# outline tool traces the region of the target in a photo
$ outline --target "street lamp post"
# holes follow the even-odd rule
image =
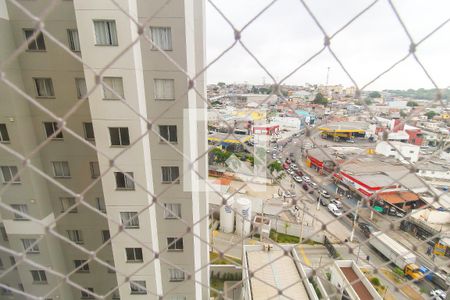
[[[359,209],[360,205],[360,201],[358,201],[356,206],[355,215],[353,221],[351,234],[350,239],[351,243],[353,240],[356,226],[356,221],[358,217]]]

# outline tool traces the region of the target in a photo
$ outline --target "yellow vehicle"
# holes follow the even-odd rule
[[[405,265],[403,272],[404,271],[405,276],[412,278],[414,280],[422,280],[424,276],[422,272],[420,272],[419,267],[419,266],[413,263]]]

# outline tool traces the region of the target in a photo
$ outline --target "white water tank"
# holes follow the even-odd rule
[[[227,198],[230,196],[228,195],[224,195],[225,200],[226,199],[228,198],[227,203],[226,205],[222,205],[220,209],[220,230],[225,233],[232,233],[234,229],[234,220],[235,216],[234,205],[234,197]]]
[[[249,199],[245,198],[238,198],[235,203],[236,215],[236,234],[240,235],[241,236],[246,236],[250,234],[251,230],[251,202]]]

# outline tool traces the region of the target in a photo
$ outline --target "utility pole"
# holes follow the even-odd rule
[[[358,201],[356,206],[355,215],[354,219],[353,220],[352,229],[350,238],[350,242],[352,242],[354,237],[354,234],[356,226],[354,225],[356,225],[356,221],[358,217],[358,215],[360,204],[361,201]]]

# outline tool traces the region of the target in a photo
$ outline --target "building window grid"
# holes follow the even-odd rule
[[[36,91],[36,96],[42,98],[54,98],[55,96],[52,80],[51,78],[33,78],[34,80]]]
[[[183,242],[183,238],[173,237],[167,237],[167,247],[168,251],[179,252],[183,251],[184,247]]]
[[[95,201],[96,207],[98,210],[104,213],[106,213],[106,209],[104,201],[101,197],[96,197]]]
[[[177,203],[165,203],[164,206],[165,210],[164,211],[164,218],[167,219],[176,219],[181,218],[181,204]]]
[[[21,239],[22,244],[25,251],[29,254],[36,254],[40,253],[39,245],[38,244],[36,239]]]
[[[93,141],[95,140],[95,136],[93,128],[93,126],[92,122],[84,122],[83,125],[84,133],[84,137],[86,140]]]
[[[11,207],[16,210],[20,212],[25,215],[28,215],[28,206],[25,204],[12,204]],[[18,213],[14,213],[14,220],[29,220],[26,216],[22,216],[22,215]]]
[[[66,161],[53,161],[52,164],[54,176],[56,178],[70,178],[71,176],[70,172],[69,163]]]
[[[139,263],[143,262],[143,257],[142,248],[125,248],[127,262],[135,263]]]
[[[169,281],[171,282],[175,282],[184,281],[185,279],[185,273],[181,270],[173,268],[169,268]]]
[[[94,26],[96,41],[96,45],[99,46],[117,46],[118,42],[116,26],[115,20],[94,20]]]
[[[47,138],[50,138],[54,140],[59,140],[63,139],[63,135],[62,131],[58,132],[57,134],[52,137],[52,136],[59,128],[57,122],[45,122],[43,123],[44,127],[44,130]]]
[[[130,145],[129,131],[127,127],[110,127],[109,130],[111,146],[126,146]]]
[[[68,39],[69,48],[73,51],[75,52],[79,52],[81,51],[79,39],[78,30],[76,29],[67,29]]]
[[[0,226],[0,233],[2,237],[3,241],[9,241],[9,239],[5,228],[2,224],[2,226]]]
[[[73,260],[75,269],[77,269],[76,273],[89,273],[90,271],[89,264],[85,262],[87,261],[85,260]]]
[[[118,172],[114,172],[116,183],[116,189],[119,190],[133,190],[135,189],[134,180],[134,176],[133,172],[124,172],[126,173]],[[125,174],[125,173],[128,175],[127,177]]]
[[[43,35],[42,32],[39,32],[34,39],[29,40],[28,45],[28,51],[46,51],[45,40]],[[35,32],[35,29],[23,29],[25,36],[27,40],[31,38]]]
[[[90,292],[92,293],[89,293],[85,291],[80,291],[81,293],[81,299],[92,299],[96,298],[92,295],[94,292],[94,288],[89,287],[85,288],[83,288],[89,291]]]
[[[125,99],[124,94],[123,81],[122,77],[103,77],[103,85],[102,83],[103,88],[104,100],[116,100]]]
[[[0,257],[0,270],[3,270],[4,269],[4,265],[2,260]]]
[[[155,100],[175,100],[175,83],[173,79],[154,79],[154,94]]]
[[[163,27],[151,26],[150,29],[150,37],[153,42],[157,47],[156,47],[152,45],[152,50],[158,50],[157,46],[158,47],[162,50],[166,51],[170,51],[173,50],[172,45],[172,38],[171,27]]]
[[[47,277],[45,271],[41,270],[32,270],[30,271],[32,276],[33,282],[35,284],[47,284]]]
[[[90,170],[91,174],[91,178],[93,178],[94,179],[99,177],[100,175],[100,171],[98,162],[94,161],[95,162],[89,162]]]
[[[179,167],[175,166],[163,166],[162,168],[161,166],[162,174],[162,181],[163,183],[167,183],[178,182],[179,174]]]
[[[138,213],[136,212],[121,212],[120,214],[121,220],[122,225],[123,223],[124,228],[129,229],[138,229],[139,227],[139,222]]]
[[[160,141],[163,142],[177,143],[177,126],[175,125],[159,125]]]
[[[75,83],[77,95],[77,99],[82,99],[86,97],[87,93],[87,88],[85,78],[75,78]]]
[[[131,294],[147,294],[146,283],[146,281],[130,281],[130,290]]]
[[[70,207],[74,206],[76,202],[74,197],[60,197],[61,211],[61,213],[63,213],[68,210]],[[75,207],[68,211],[70,212],[68,213],[78,213],[78,209],[79,208]]]
[[[3,181],[4,184],[11,182],[14,184],[20,184],[21,182],[21,180],[19,176],[18,175],[15,179],[14,177],[17,175],[18,171],[18,168],[15,166],[1,166],[0,168],[2,173]]]
[[[6,124],[0,123],[0,143],[9,143],[10,141],[10,139],[9,134],[7,129]]]
[[[68,230],[66,231],[69,239],[70,240],[75,243],[78,244],[82,244],[84,243],[83,236],[81,230]]]

